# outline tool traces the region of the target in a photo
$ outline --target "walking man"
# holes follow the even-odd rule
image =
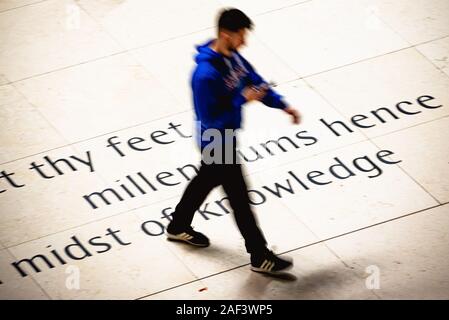
[[[194,107],[197,120],[197,137],[201,152],[201,165],[198,173],[187,186],[181,199],[172,215],[172,220],[167,227],[166,233],[169,240],[180,241],[196,246],[203,247],[209,246],[209,239],[203,234],[194,230],[191,225],[195,211],[199,208],[211,190],[217,186],[222,185],[231,206],[238,227],[245,241],[246,250],[250,254],[251,270],[271,274],[286,270],[292,266],[292,262],[279,257],[267,248],[267,243],[252,211],[245,181],[236,151],[236,138],[234,130],[241,127],[241,108],[246,102],[257,100],[270,107],[282,110],[291,116],[294,124],[299,123],[300,116],[297,110],[287,105],[280,95],[276,93],[240,54],[237,49],[245,44],[246,32],[252,29],[253,23],[243,12],[237,9],[225,9],[219,14],[218,23],[217,38],[209,40],[204,44],[197,46],[198,53],[195,58],[197,65],[191,79]]]

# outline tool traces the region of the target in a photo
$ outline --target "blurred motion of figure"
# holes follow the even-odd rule
[[[282,110],[291,116],[294,124],[299,123],[300,116],[297,110],[287,105],[283,100],[240,54],[237,49],[244,45],[247,31],[252,29],[253,23],[243,12],[237,9],[225,9],[219,14],[218,23],[217,38],[208,40],[205,44],[197,46],[198,53],[195,58],[197,65],[191,79],[195,112],[197,120],[198,143],[201,150],[201,166],[198,173],[187,186],[181,199],[176,207],[166,231],[168,239],[187,243],[194,246],[205,247],[209,246],[209,240],[205,235],[194,230],[191,225],[195,211],[199,208],[211,190],[217,186],[222,185],[232,208],[237,225],[245,241],[246,250],[250,255],[251,270],[266,273],[275,273],[286,270],[292,266],[292,262],[279,257],[267,248],[267,243],[263,234],[250,207],[250,201],[240,162],[237,157],[235,130],[241,127],[241,108],[246,102],[257,100],[270,107]]]

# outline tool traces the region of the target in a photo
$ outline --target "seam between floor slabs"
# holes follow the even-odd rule
[[[427,211],[449,204],[449,202],[444,202],[446,203],[439,204],[423,209],[384,221],[360,228],[335,236],[334,236],[318,241],[302,246],[289,250],[285,251],[279,254],[283,254],[290,253],[296,251],[335,239],[339,238],[367,229],[393,221],[402,219],[407,217],[413,215]],[[137,300],[142,299],[148,297],[164,292],[183,286],[196,282],[209,278],[241,268],[251,265],[249,263],[241,265],[229,269],[206,276],[201,277],[191,281],[165,289],[146,295],[134,299]]]
[[[66,144],[32,154],[6,161],[0,164],[1,165],[24,159],[51,151],[63,148],[72,145],[92,140],[97,138],[115,133],[121,132],[129,129],[134,128],[141,126],[147,125],[153,122],[159,121],[163,119],[168,119],[171,117],[187,112],[191,112],[190,107],[188,109],[171,114],[162,116],[151,120],[136,124],[105,133],[100,134],[95,136],[84,139],[79,140]],[[333,68],[309,75],[282,82],[279,82],[279,85],[287,84],[295,81],[302,80],[305,82],[307,78],[312,77],[316,75],[328,72],[342,68],[374,59],[390,54],[409,49],[427,42],[431,42],[439,40],[449,36],[445,36],[437,39],[430,40],[413,46],[404,48],[390,52],[377,56],[372,57],[344,65]],[[16,81],[4,84],[2,85],[12,85],[23,80]],[[280,59],[282,63],[288,67],[288,65],[274,53],[277,59]],[[307,84],[311,90],[316,88],[312,87],[307,81]],[[38,107],[33,107],[42,115]],[[443,73],[447,76],[442,70],[437,68],[439,72]],[[296,73],[293,69],[289,68],[292,72]],[[15,90],[21,91],[18,89],[14,85]],[[58,71],[51,71],[48,73],[56,72]],[[65,68],[75,67],[74,66],[70,66]],[[62,134],[57,131],[60,136]],[[145,68],[146,72],[148,70]],[[263,44],[265,47],[267,46]],[[98,58],[97,60],[102,58]]]
[[[5,249],[14,247],[50,236],[78,228],[88,225],[111,218],[147,207],[153,206],[166,201],[173,199],[179,198],[180,194],[176,194],[156,201],[123,211],[97,219],[92,220],[78,225],[72,226],[66,229],[61,230],[31,239],[8,246],[4,246]],[[346,148],[355,144],[371,141],[370,139],[364,139],[366,140],[361,140],[345,145],[334,148],[328,149],[324,151],[282,163],[266,169],[256,170],[248,174],[244,174],[244,177],[250,177],[253,175],[272,170],[279,169],[288,165],[328,153],[338,150]],[[427,122],[414,125],[415,126],[423,125],[428,123],[434,121],[440,120],[442,118],[438,118]],[[100,180],[107,182],[103,176],[99,176]],[[409,128],[404,128],[396,131],[395,132],[406,130]],[[449,115],[442,117],[443,118],[449,117]],[[384,136],[389,134],[385,134]]]

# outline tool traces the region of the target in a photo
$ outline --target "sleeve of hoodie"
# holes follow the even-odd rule
[[[283,109],[287,107],[287,104],[283,100],[283,96],[279,94],[271,88],[267,92],[267,93],[261,101],[264,104],[269,107],[274,108]],[[267,83],[256,71],[250,63],[244,58],[239,54],[239,56],[242,60],[245,66],[249,72],[248,79],[251,84],[258,85],[262,83]]]

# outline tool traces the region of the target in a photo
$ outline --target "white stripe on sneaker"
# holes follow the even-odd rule
[[[264,269],[268,271],[270,271],[270,270],[274,264],[273,262],[269,261],[269,262]]]
[[[183,240],[190,240],[194,237],[193,236],[188,234],[184,232],[175,236]]]
[[[265,269],[266,264],[270,263],[266,260],[264,260],[264,261],[260,267],[261,269]]]

